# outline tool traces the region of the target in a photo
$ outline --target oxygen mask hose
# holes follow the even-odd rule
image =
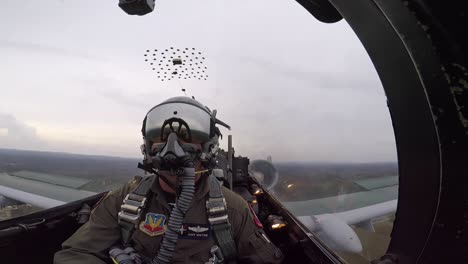
[[[174,207],[171,212],[168,223],[168,228],[161,243],[161,245],[158,254],[152,259],[151,263],[156,264],[169,263],[171,260],[176,248],[179,231],[183,222],[185,215],[191,204],[195,191],[195,172],[194,163],[188,155],[181,159],[183,173],[180,177],[180,186],[181,190],[175,206]]]

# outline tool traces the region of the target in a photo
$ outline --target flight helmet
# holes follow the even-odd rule
[[[216,125],[219,124],[229,129],[230,126],[216,118],[217,110],[211,110],[193,98],[182,96],[171,98],[153,107],[146,115],[143,121],[142,128],[142,132],[144,143],[142,146],[142,152],[144,156],[144,164],[150,164],[156,155],[163,149],[167,142],[173,140],[174,135],[176,135],[177,145],[181,146],[183,151],[191,155],[194,160],[201,161],[203,166],[207,169],[212,169],[215,165],[215,160],[219,147],[219,139],[223,136]],[[193,144],[199,144],[202,146],[201,150],[193,148]]]

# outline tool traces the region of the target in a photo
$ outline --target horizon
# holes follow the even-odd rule
[[[355,165],[378,164],[394,164],[398,165],[398,161],[374,161],[364,162],[342,161],[275,161],[273,157],[272,163],[280,165],[282,164],[295,165],[311,164],[324,165]],[[53,155],[61,154],[71,156],[77,156],[101,158],[128,159],[126,160],[142,160],[143,157],[127,157],[107,155],[98,155],[75,153],[70,152],[48,151],[28,149],[18,149],[4,148],[0,147],[0,152],[6,151],[29,152],[47,154],[55,154]],[[251,162],[255,160],[267,160],[267,158],[263,159],[252,159],[248,157]],[[245,156],[239,155],[242,157],[247,157]]]

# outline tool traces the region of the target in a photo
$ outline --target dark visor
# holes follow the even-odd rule
[[[185,103],[175,102],[160,105],[152,109],[147,115],[145,130],[146,138],[151,141],[156,143],[165,141],[171,132],[175,132],[179,138],[187,142],[194,143],[203,143],[210,140],[212,131],[212,117],[208,112],[198,107]]]

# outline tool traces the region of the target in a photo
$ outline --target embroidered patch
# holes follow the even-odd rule
[[[252,214],[255,225],[260,228],[263,228],[263,225],[256,215],[251,203],[249,203],[249,207]]]
[[[209,239],[210,235],[210,228],[208,224],[196,224],[184,223],[179,230],[179,238],[184,239],[190,239],[205,240]]]
[[[167,228],[167,225],[165,224],[166,220],[166,216],[161,214],[149,213],[147,213],[146,216],[145,221],[142,221],[139,226],[140,230],[150,236],[155,236],[159,235],[164,234]]]

